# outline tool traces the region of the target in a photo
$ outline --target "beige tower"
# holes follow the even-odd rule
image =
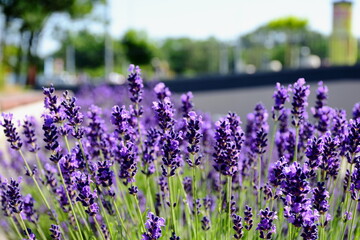
[[[338,0],[333,2],[333,22],[332,33],[330,39],[330,63],[333,65],[352,65],[356,63],[357,55],[357,45],[356,40],[352,34],[352,1],[348,0]]]

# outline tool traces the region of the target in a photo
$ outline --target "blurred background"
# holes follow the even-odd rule
[[[59,86],[77,86],[84,83],[97,84],[101,83],[124,84],[129,64],[133,63],[141,66],[145,81],[168,81],[175,91],[193,90],[189,87],[180,87],[174,83],[186,80],[189,85],[201,90],[207,80],[213,83],[211,89],[230,88],[257,85],[264,85],[285,79],[294,82],[297,78],[309,75],[314,80],[340,79],[341,74],[350,74],[347,79],[360,79],[360,50],[360,0],[304,0],[300,1],[278,0],[267,1],[263,0],[224,0],[220,1],[198,0],[49,0],[0,0],[0,88],[6,92],[10,89],[48,85],[52,83]]]
[[[166,80],[178,77],[191,77],[200,75],[252,73],[290,69],[328,67],[338,65],[354,65],[360,61],[360,54],[358,50],[360,42],[360,3],[356,1],[307,0],[299,1],[275,0],[270,1],[258,0],[249,1],[241,0],[206,1],[202,0],[155,0],[151,1],[141,0],[0,0],[0,73],[1,85],[8,84],[31,85],[38,84],[43,85],[48,82],[74,84],[88,82],[96,83],[105,81],[122,84],[129,62],[142,66],[146,80],[157,79]]]

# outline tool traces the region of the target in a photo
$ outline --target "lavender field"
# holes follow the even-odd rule
[[[232,111],[219,118],[197,109],[193,102],[196,97],[190,92],[180,95],[172,94],[164,83],[159,83],[150,88],[144,88],[140,68],[130,65],[127,86],[83,88],[76,96],[66,91],[60,95],[52,86],[44,87],[44,108],[41,120],[37,122],[30,111],[26,118],[19,122],[15,121],[11,113],[2,113],[1,123],[7,143],[0,159],[1,230],[5,239],[77,239],[81,240],[96,239],[138,239],[145,240],[168,239],[173,240],[186,239],[201,240],[226,239],[360,239],[359,221],[360,179],[360,103],[353,103],[352,112],[328,106],[329,91],[325,83],[319,81],[317,89],[311,89],[311,94],[316,97],[316,102],[308,102],[310,88],[302,77],[292,85],[284,86],[279,83],[274,88],[272,108],[268,110],[261,102],[252,107],[253,111],[243,117]]]

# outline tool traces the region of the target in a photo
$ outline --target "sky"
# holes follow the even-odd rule
[[[169,36],[189,36],[197,38],[205,38],[209,36],[213,36],[223,39],[233,39],[240,35],[251,31],[263,24],[274,19],[290,15],[308,19],[311,28],[326,34],[330,34],[332,26],[332,0],[220,0],[121,0],[110,0],[111,15],[113,20],[112,32],[116,35],[121,35],[125,29],[131,27],[144,30],[148,32],[149,36],[156,38],[163,38]],[[360,0],[353,0],[353,29],[356,36],[360,37]]]
[[[108,16],[111,20],[110,32],[112,36],[119,38],[130,28],[146,31],[151,39],[158,40],[168,37],[189,37],[197,39],[203,39],[212,36],[224,40],[231,41],[242,35],[252,31],[258,27],[276,18],[288,16],[294,16],[307,19],[311,29],[318,31],[327,35],[331,33],[332,25],[332,4],[333,0],[221,0],[109,0]],[[353,0],[353,33],[358,39],[360,36],[360,0]],[[41,52],[47,52],[58,46],[52,39],[48,39],[42,43],[44,49]],[[100,14],[104,14],[102,9]]]

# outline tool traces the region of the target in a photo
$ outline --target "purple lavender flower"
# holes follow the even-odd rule
[[[29,233],[29,238],[23,239],[24,240],[36,240],[36,235],[34,233],[33,234],[29,228],[27,230]]]
[[[200,209],[202,206],[201,201],[200,199],[196,199],[195,202],[193,198],[193,209],[192,211],[194,215],[199,215],[200,213]]]
[[[285,157],[281,157],[278,161],[274,163],[269,172],[269,180],[270,184],[276,187],[281,185],[282,182],[285,177],[283,170],[287,163],[287,161]]]
[[[141,77],[141,70],[139,66],[134,66],[132,63],[129,67],[128,71],[130,72],[128,76],[129,87],[129,91],[131,95],[130,99],[132,102],[137,104],[141,102],[142,100],[143,87],[144,87],[142,78]],[[142,114],[138,115],[139,116]]]
[[[61,208],[66,212],[69,212],[69,208],[68,210],[69,204],[69,199],[67,197],[66,191],[62,184],[60,186],[56,188],[56,193],[55,191],[56,196]],[[73,195],[72,193],[71,195]]]
[[[210,229],[210,219],[206,216],[204,216],[201,221],[202,226],[201,224],[201,226],[204,231],[206,231]]]
[[[92,156],[95,157],[99,156],[102,154],[100,153],[103,149],[104,144],[105,145],[104,141],[106,141],[106,128],[104,124],[104,120],[101,118],[102,112],[101,108],[98,107],[94,105],[91,105],[88,112],[87,111],[87,116],[89,120],[88,126],[87,126],[85,131],[88,142],[89,147],[87,148],[89,149]]]
[[[50,237],[54,240],[61,240],[61,236],[62,234],[60,230],[60,227],[57,225],[52,224],[50,230],[51,234]]]
[[[273,223],[274,220],[277,219],[277,213],[269,210],[267,207],[265,210],[260,210],[260,214],[259,212],[260,217],[260,221],[257,226],[256,231],[257,229],[260,233],[259,237],[263,239],[271,239],[272,234],[276,232],[276,227]]]
[[[105,239],[106,240],[110,240],[110,234],[108,229],[106,225],[104,224],[102,224],[101,227],[101,231]]]
[[[50,187],[53,192],[55,193],[57,185],[58,185],[57,179],[56,177],[57,173],[57,169],[50,165],[51,164],[46,163],[45,166],[45,178],[44,183],[45,185]]]
[[[163,218],[156,216],[151,212],[149,212],[147,216],[148,219],[147,220],[145,224],[145,226],[147,230],[142,236],[142,240],[154,240],[158,239],[162,236],[162,232],[161,227],[164,227],[165,225],[165,221]]]
[[[316,94],[316,101],[314,109],[313,107],[313,112],[314,118],[319,118],[321,114],[319,114],[319,109],[327,105],[328,93],[328,87],[322,83],[324,82],[322,81],[321,80],[318,84],[318,88]]]
[[[311,169],[312,169],[316,170],[317,168],[322,162],[324,147],[322,138],[318,138],[314,137],[311,139],[309,139],[305,153],[306,157],[308,158],[306,161],[307,166]]]
[[[352,110],[353,119],[356,120],[360,118],[360,102],[359,102],[355,104]]]
[[[115,124],[115,132],[121,136],[122,136],[123,140],[127,141],[131,139],[131,135],[133,131],[132,127],[130,124],[131,119],[131,115],[129,111],[128,112],[123,104],[122,108],[117,105],[112,108],[112,112],[111,121],[114,126]]]
[[[90,180],[88,175],[78,172],[80,173],[76,174],[80,176],[74,178],[76,178],[76,187],[78,191],[78,195],[75,200],[81,202],[84,207],[86,207],[86,213],[87,213],[91,216],[95,215],[99,212],[99,208],[96,202],[95,202],[98,196],[97,195],[96,190],[92,192],[90,186]]]
[[[52,152],[51,153],[50,160],[56,163],[59,162],[63,155],[61,154],[62,150],[59,144],[58,139],[57,127],[55,125],[53,119],[53,117],[47,114],[45,114],[44,116],[43,114],[44,121],[43,128],[42,126],[44,133],[44,137],[43,139],[46,144],[44,148]]]
[[[320,107],[322,108],[317,109],[317,117],[318,119],[316,127],[317,129],[320,133],[324,133],[329,130],[334,113],[334,110],[330,107],[326,106]]]
[[[64,112],[68,121],[68,125],[71,126],[72,131],[72,135],[77,139],[81,139],[84,133],[84,129],[81,126],[81,125],[83,121],[83,115],[80,111],[80,107],[76,105],[76,99],[75,97],[71,97],[70,98],[68,90],[63,93],[64,100],[61,102],[61,106],[65,107],[64,108]]]
[[[321,215],[325,214],[328,211],[329,207],[328,201],[327,199],[329,198],[329,194],[324,185],[326,184],[323,182],[318,182],[317,185],[317,187],[313,189],[313,206],[319,213]]]
[[[216,142],[214,147],[215,151],[213,155],[215,164],[214,166],[215,170],[224,175],[229,176],[233,176],[238,170],[238,163],[241,147],[243,140],[243,134],[241,129],[239,125],[241,121],[232,121],[232,114],[229,114],[227,118],[219,121],[215,124],[216,128],[215,137]]]
[[[138,187],[134,186],[131,186],[128,190],[130,195],[134,195],[134,196],[138,194],[139,190],[138,191]]]
[[[35,126],[35,121],[34,117],[32,117],[26,116],[23,125],[23,133],[26,138],[25,144],[26,142],[29,151],[32,152],[36,152],[40,150],[40,148],[37,143],[36,141]]]
[[[98,162],[97,169],[96,179],[97,183],[105,188],[109,187],[113,184],[114,174],[112,170],[110,169],[111,165],[110,162],[105,160],[106,161]]]
[[[263,104],[260,103],[255,106],[254,112],[247,115],[247,123],[245,133],[245,150],[246,152],[245,157],[243,160],[243,165],[242,174],[246,174],[247,169],[253,168],[253,166],[257,159],[257,150],[263,151],[259,148],[264,142],[261,141],[266,139],[265,138],[269,128],[267,121],[268,115],[266,108]],[[259,131],[261,131],[261,135],[258,135]]]
[[[164,97],[163,101],[153,102],[153,108],[160,127],[163,131],[163,133],[165,133],[170,129],[172,128],[175,122],[174,117],[174,112],[173,105],[168,97]]]
[[[348,136],[346,140],[346,151],[347,149],[346,155],[348,162],[351,164],[357,161],[360,157],[356,157],[356,156],[360,151],[360,119],[354,120],[351,119],[349,122],[349,132]]]
[[[3,205],[5,202],[6,206],[6,207],[10,209],[12,214],[19,214],[23,209],[24,204],[22,195],[20,193],[20,189],[19,184],[20,180],[18,181],[15,180],[11,178],[10,183],[7,183],[5,191],[3,193],[3,197],[2,201]],[[4,204],[3,207],[4,209]]]
[[[302,78],[301,78],[294,84],[293,91],[293,96],[292,107],[293,107],[291,112],[293,116],[292,117],[292,124],[296,127],[300,126],[304,120],[305,116],[305,112],[306,108],[308,105],[307,99],[310,93],[309,86],[310,85],[305,85],[306,81]]]
[[[195,155],[196,154],[200,151],[200,140],[202,136],[201,132],[200,131],[200,127],[202,123],[202,116],[198,116],[195,112],[192,111],[188,113],[187,118],[184,119],[186,124],[186,129],[185,138],[188,142],[187,150],[189,154]],[[189,159],[186,160],[190,167],[200,165],[200,160],[201,156],[198,156],[193,162]]]
[[[318,226],[315,224],[308,224],[304,226],[303,227],[303,232],[301,234],[304,240],[314,240],[318,239]]]
[[[351,176],[351,183],[350,190],[351,196],[353,200],[358,201],[360,200],[359,196],[358,195],[360,194],[358,194],[360,190],[360,171],[358,167],[355,167],[355,168]]]
[[[244,216],[244,223],[245,229],[249,231],[252,228],[253,224],[253,220],[252,216],[253,218],[252,208],[247,205],[245,207],[244,214],[245,218]]]
[[[243,236],[243,230],[242,219],[239,215],[233,214],[232,213],[233,229],[234,229],[236,233],[233,235],[235,239],[241,239]]]
[[[155,172],[155,169],[154,162],[156,158],[157,153],[159,150],[159,141],[160,135],[158,131],[154,128],[150,128],[147,132],[146,136],[146,140],[144,142],[143,159],[142,157],[144,170],[141,171],[146,175],[149,176]]]
[[[337,137],[332,137],[330,132],[327,132],[324,137],[324,150],[322,154],[322,162],[321,160],[320,168],[327,172],[328,175],[333,177],[334,178],[338,177],[337,176],[339,171],[340,165],[339,149],[340,143]]]
[[[27,220],[33,223],[35,223],[37,222],[39,217],[35,209],[34,208],[34,200],[31,195],[32,194],[28,194],[24,197],[23,198],[23,209],[21,213],[22,218]]]
[[[268,113],[265,106],[261,103],[259,103],[255,106],[254,110],[253,115],[254,113],[254,129],[255,133],[261,129],[262,127],[266,133],[267,131],[268,133],[269,127],[267,121],[268,117]]]
[[[44,102],[44,107],[49,110],[49,114],[50,114],[53,116],[54,120],[55,123],[63,122],[65,119],[66,118],[61,107],[62,106],[58,104],[58,99],[56,95],[55,94],[55,89],[51,83],[51,86],[48,88],[43,88],[43,94],[45,95]]]
[[[2,113],[2,116],[3,118],[0,124],[4,127],[4,133],[7,139],[7,140],[10,144],[11,148],[16,150],[20,150],[21,146],[22,146],[22,142],[17,132],[13,122],[13,115],[10,113]]]
[[[267,134],[262,127],[256,134],[255,142],[254,147],[255,145],[254,152],[261,155],[265,153],[266,152],[267,142]]]
[[[284,215],[288,220],[292,224],[297,227],[301,227],[304,222],[304,214],[308,212],[308,211],[311,206],[311,201],[307,198],[310,188],[309,184],[307,180],[307,174],[305,170],[296,162],[295,162],[284,168],[283,172],[285,177],[281,185],[281,189],[284,197],[283,200],[285,206],[284,209]]]
[[[282,111],[284,108],[285,102],[288,101],[289,101],[289,88],[285,88],[284,86],[280,85],[280,83],[276,83],[276,89],[274,92],[273,97],[275,101],[274,105],[272,109],[272,118],[277,121],[281,116]]]
[[[172,232],[172,236],[168,239],[171,240],[180,240],[180,237],[175,234],[175,232]]]
[[[190,177],[184,177],[183,182],[184,189],[186,193],[190,196],[192,196],[192,178]]]
[[[1,207],[4,216],[10,216],[12,215],[12,211],[9,204],[8,198],[6,193],[8,188],[8,180],[6,179],[2,179],[1,174],[0,177],[0,197]]]
[[[334,138],[335,136],[339,139],[341,147],[341,151],[340,155],[343,156],[345,155],[346,147],[346,141],[348,134],[348,122],[346,116],[346,111],[342,109],[336,109],[333,116],[332,127],[331,131]]]
[[[162,156],[163,165],[161,165],[162,171],[162,175],[166,177],[170,177],[175,175],[176,168],[177,169],[180,165],[180,154],[179,143],[182,138],[182,132],[178,132],[172,131],[170,133],[165,135],[161,146]]]
[[[193,96],[192,92],[187,92],[186,94],[182,94],[181,97],[181,101],[182,105],[181,108],[183,115],[183,117],[188,117],[188,115],[192,110],[194,106],[192,102]]]
[[[167,88],[163,82],[158,83],[154,88],[154,91],[156,95],[158,100],[161,101],[163,101],[166,97],[170,97],[171,95],[171,93],[168,87]]]
[[[135,177],[136,174],[138,169],[137,166],[137,154],[136,147],[133,143],[129,141],[124,144],[123,140],[118,147],[115,152],[115,158],[120,165],[120,169],[119,176],[122,179],[124,179],[124,184],[127,184],[135,181],[134,177]]]

